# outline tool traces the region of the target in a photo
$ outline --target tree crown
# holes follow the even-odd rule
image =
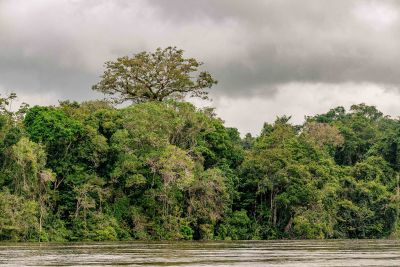
[[[91,88],[93,89],[113,96],[115,101],[121,103],[128,100],[136,103],[150,101],[162,101],[166,99],[181,99],[188,95],[192,97],[198,97],[206,99],[208,93],[204,89],[211,87],[218,82],[206,71],[199,72],[199,68],[203,63],[193,58],[183,58],[183,50],[173,47],[168,47],[164,49],[158,48],[154,53],[144,52],[139,53],[131,57],[121,57],[114,61],[109,61],[105,63],[105,69],[100,81]]]

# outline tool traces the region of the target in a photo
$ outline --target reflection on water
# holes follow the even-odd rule
[[[124,242],[108,243],[82,243],[48,244],[4,243],[0,245],[0,264],[10,266],[81,266],[85,265],[96,266],[122,265],[129,266],[278,266],[282,267],[295,266],[400,266],[400,241],[359,240],[347,241],[260,241],[204,242]]]

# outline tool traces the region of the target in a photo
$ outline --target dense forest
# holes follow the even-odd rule
[[[198,240],[356,238],[400,238],[400,189],[399,185],[400,159],[400,120],[384,115],[374,107],[363,104],[354,105],[348,110],[338,106],[327,113],[305,118],[303,125],[293,125],[288,116],[278,117],[274,123],[265,123],[256,137],[247,134],[242,138],[236,128],[227,128],[210,107],[201,109],[179,98],[189,93],[202,97],[206,96],[202,89],[210,87],[217,82],[205,71],[193,80],[190,75],[202,64],[195,60],[182,58],[182,51],[172,47],[153,53],[141,53],[132,58],[125,57],[108,63],[102,79],[93,89],[118,97],[119,102],[131,99],[132,105],[121,107],[107,100],[81,102],[62,101],[56,106],[33,106],[23,105],[16,111],[9,110],[9,104],[16,98],[14,94],[0,98],[0,240],[26,241],[133,240]]]

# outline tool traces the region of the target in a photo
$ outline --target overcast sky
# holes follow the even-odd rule
[[[151,51],[158,47],[175,46],[185,50],[186,56],[194,57],[205,63],[204,67],[212,73],[220,83],[212,89],[211,95],[214,100],[208,104],[216,107],[216,113],[226,121],[226,125],[236,127],[243,133],[250,132],[257,135],[264,121],[271,122],[279,115],[292,115],[292,123],[302,123],[304,116],[325,112],[338,105],[348,107],[352,104],[364,102],[376,106],[385,113],[397,117],[400,113],[400,1],[337,0],[333,1],[317,0],[201,0],[4,0],[0,0],[0,93],[16,92],[20,99],[31,104],[57,104],[58,100],[70,99],[78,101],[103,97],[90,89],[99,79],[105,61],[143,51]]]

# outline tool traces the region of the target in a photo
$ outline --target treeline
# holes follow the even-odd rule
[[[340,106],[324,114],[308,117],[303,125],[292,125],[288,117],[281,117],[271,124],[266,123],[257,138],[248,134],[242,139],[235,128],[227,128],[211,109],[197,109],[190,103],[174,101],[150,101],[119,109],[104,101],[96,101],[79,103],[66,101],[57,106],[23,106],[17,113],[7,110],[9,98],[2,98],[0,102],[0,239],[24,241],[128,240],[255,239],[304,238],[383,238],[399,236],[399,177],[400,121],[383,115],[374,107],[362,104],[352,106],[348,113]]]
[[[144,52],[105,63],[105,72],[93,89],[110,96],[109,100],[78,103],[65,101],[56,106],[23,106],[14,113],[8,108],[15,95],[0,99],[0,240],[31,241],[128,240],[272,239],[287,238],[311,239],[320,238],[400,238],[400,120],[385,116],[374,107],[363,104],[352,106],[349,112],[340,106],[324,114],[308,117],[303,125],[292,125],[289,117],[280,117],[272,124],[265,123],[257,137],[247,134],[242,140],[236,128],[227,128],[211,108],[199,109],[181,99],[190,96],[207,98],[207,89],[218,82],[208,72],[198,70],[202,63],[192,58],[183,58],[183,51],[171,46],[151,53]],[[130,106],[118,109],[113,104],[126,101],[134,102]]]

